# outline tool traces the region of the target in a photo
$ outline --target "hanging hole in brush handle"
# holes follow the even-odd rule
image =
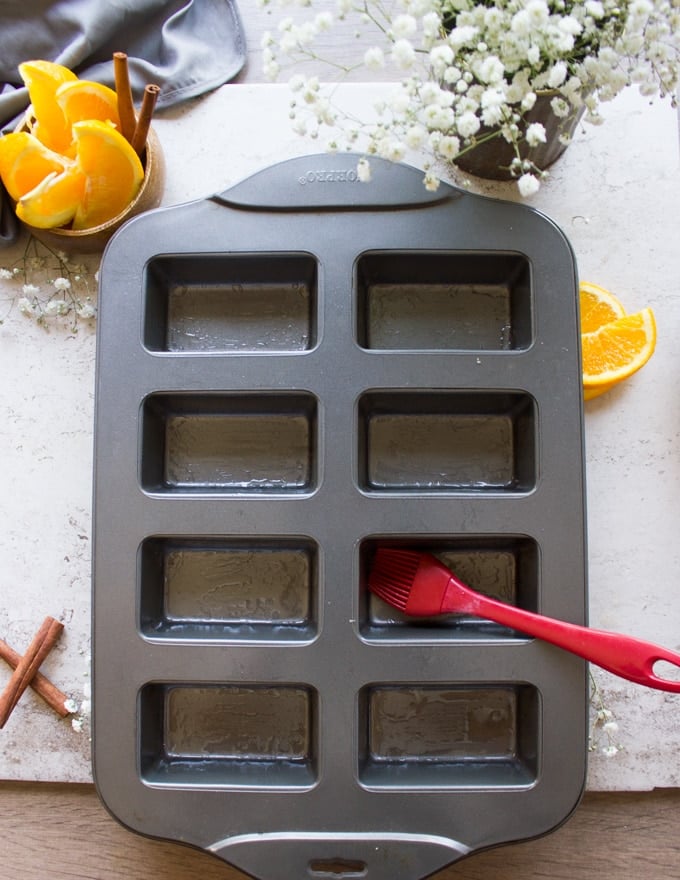
[[[652,668],[652,675],[662,681],[678,684],[680,690],[680,660],[670,661],[662,657],[654,662]]]
[[[680,654],[674,652],[657,645],[633,637],[594,630],[593,643],[596,647],[594,652],[595,656],[589,659],[611,672],[639,684],[663,691],[680,694]]]

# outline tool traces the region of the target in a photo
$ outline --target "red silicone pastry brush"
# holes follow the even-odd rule
[[[654,665],[659,661],[666,661],[680,669],[680,655],[664,648],[633,637],[585,627],[536,614],[496,600],[479,593],[459,581],[446,566],[429,553],[380,547],[376,553],[368,581],[369,589],[390,605],[410,616],[430,616],[447,613],[465,613],[488,619],[551,643],[632,682],[665,691],[680,693],[680,681],[665,679],[654,673]]]

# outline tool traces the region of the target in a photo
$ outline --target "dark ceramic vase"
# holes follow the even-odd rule
[[[539,94],[533,108],[525,114],[521,125],[525,128],[532,123],[541,122],[546,130],[546,142],[531,148],[524,140],[518,144],[520,158],[530,160],[537,168],[544,170],[554,163],[567,149],[568,143],[559,139],[565,134],[570,140],[586,108],[572,109],[568,117],[557,117],[551,107],[551,101],[557,93],[548,92]],[[482,178],[497,180],[511,180],[516,176],[510,173],[510,166],[516,155],[514,146],[510,144],[499,134],[454,160],[454,164],[463,171]],[[478,134],[478,138],[491,133],[494,129],[482,128]]]

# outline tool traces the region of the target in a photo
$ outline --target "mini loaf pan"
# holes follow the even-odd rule
[[[479,850],[548,833],[568,818],[583,792],[587,747],[587,670],[583,661],[515,631],[470,616],[409,620],[367,592],[367,578],[377,546],[401,546],[433,552],[470,585],[521,607],[580,623],[586,623],[586,567],[581,380],[576,266],[568,241],[552,221],[529,207],[479,197],[445,184],[429,193],[417,169],[375,160],[370,184],[356,179],[357,156],[314,155],[271,166],[212,198],[147,213],[125,224],[106,248],[100,275],[95,446],[93,773],[102,800],[117,820],[138,833],[192,844],[263,880],[342,878],[417,880]]]

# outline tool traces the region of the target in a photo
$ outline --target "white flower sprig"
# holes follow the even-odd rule
[[[0,267],[0,281],[7,283],[12,292],[9,296],[10,309],[15,305],[21,313],[46,328],[55,321],[66,321],[75,332],[79,321],[92,322],[96,316],[94,294],[97,285],[96,278],[84,264],[74,262],[64,253],[53,249],[29,235],[23,254],[12,264]]]
[[[379,70],[381,80],[392,79],[400,83],[395,95],[378,108],[378,121],[367,125],[337,112],[317,78],[297,74],[289,81],[294,94],[290,112],[296,131],[315,138],[330,128],[329,148],[352,147],[362,132],[367,138],[366,154],[399,161],[410,148],[424,151],[432,159],[426,165],[425,184],[434,189],[438,182],[432,170],[436,163],[454,161],[492,138],[502,138],[513,148],[514,158],[506,169],[516,179],[522,196],[530,196],[538,189],[545,172],[526,157],[526,150],[546,141],[545,125],[525,119],[540,98],[548,100],[557,119],[582,118],[589,123],[601,123],[600,106],[629,86],[637,86],[643,95],[667,97],[676,105],[680,63],[680,0],[473,0],[394,0],[390,5],[376,0],[338,0],[335,18],[325,11],[299,21],[289,14],[262,41],[264,68],[269,79],[277,79],[286,63],[325,62],[332,65],[336,78],[366,70],[367,81]],[[315,46],[336,21],[356,21],[356,34],[367,46],[356,64],[321,56]],[[314,7],[314,0],[278,0],[278,6]],[[259,0],[261,6],[271,6],[273,0]]]
[[[590,676],[590,707],[591,719],[589,741],[589,751],[600,751],[608,758],[614,757],[621,750],[622,746],[617,741],[616,735],[620,729],[612,711],[606,707],[603,695],[591,671]]]

